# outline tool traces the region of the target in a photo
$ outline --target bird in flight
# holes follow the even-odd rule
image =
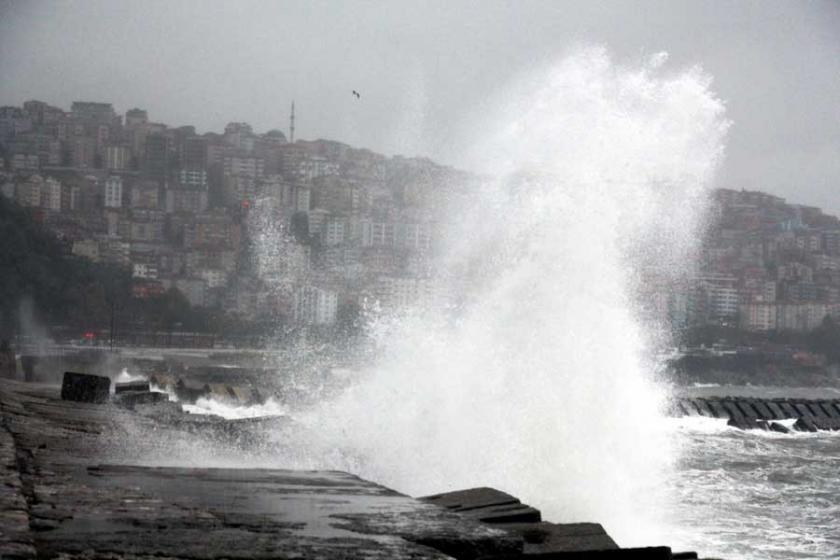
[[[352,90],[352,94],[358,98],[359,100],[361,97],[360,93],[355,90]]]

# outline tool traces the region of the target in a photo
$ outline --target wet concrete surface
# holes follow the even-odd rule
[[[188,467],[180,464],[196,450],[239,454],[237,465],[250,465],[247,453],[260,449],[275,457],[282,452],[282,431],[297,429],[289,419],[281,417],[234,420],[185,413],[173,402],[127,403],[122,395],[101,404],[61,400],[58,386],[2,380],[0,387],[0,559],[34,559],[255,559],[455,558],[459,559],[540,558],[673,558],[668,547],[620,549],[598,523],[554,524],[542,520],[540,511],[494,488],[474,488],[416,499],[345,472],[252,468],[206,468],[200,453]]]
[[[184,431],[188,436],[196,431],[217,429],[225,423],[205,418],[155,418],[111,405],[60,401],[55,387],[6,382],[0,392],[0,459],[2,466],[0,473],[0,557],[5,558],[371,558],[447,558],[450,552],[462,558],[521,552],[522,539],[344,472],[267,469],[215,469],[142,466],[130,463],[141,455],[143,446],[138,444],[136,457],[125,451],[137,433],[153,439],[169,431]]]

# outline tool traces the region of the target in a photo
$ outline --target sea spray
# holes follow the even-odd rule
[[[313,430],[288,460],[300,466],[345,469],[414,495],[482,485],[499,487],[542,509],[547,519],[558,521],[600,521],[624,545],[647,542],[659,535],[655,489],[675,456],[659,424],[664,394],[651,378],[650,337],[637,312],[647,269],[675,278],[690,259],[702,218],[704,202],[722,153],[727,126],[721,102],[709,91],[709,78],[697,69],[668,72],[663,54],[635,66],[616,65],[602,48],[578,50],[549,68],[526,77],[506,91],[476,129],[474,160],[494,176],[451,199],[437,268],[440,282],[453,305],[424,306],[373,322],[371,328],[379,353],[349,390],[297,416]]]

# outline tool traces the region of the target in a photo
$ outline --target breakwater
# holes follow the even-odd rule
[[[795,431],[840,430],[840,399],[755,398],[735,397],[708,397],[698,398],[682,397],[672,401],[671,414],[675,416],[702,416],[712,418],[726,419],[729,425],[742,429],[762,429],[782,432]]]
[[[262,423],[225,421],[179,413],[167,402],[126,403],[127,397],[150,395],[148,382],[119,383],[111,395],[109,379],[82,374],[67,374],[61,387],[9,381],[0,386],[0,535],[0,558],[140,558],[163,557],[181,560],[227,558],[399,558],[516,559],[532,557],[672,560],[698,558],[694,553],[673,553],[669,547],[620,548],[598,523],[555,524],[543,521],[540,511],[497,489],[476,488],[416,499],[342,471],[256,468],[248,449],[266,449],[272,440],[254,441]],[[243,464],[212,468],[195,466],[202,448],[218,459],[230,445]],[[267,430],[275,435],[280,427],[273,423]]]

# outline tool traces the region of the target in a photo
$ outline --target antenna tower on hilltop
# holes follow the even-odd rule
[[[290,128],[290,132],[289,143],[294,143],[295,123],[295,105],[293,100],[291,105]]]

